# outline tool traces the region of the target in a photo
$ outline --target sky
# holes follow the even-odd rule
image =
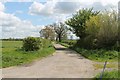
[[[89,8],[93,7],[93,8],[96,12],[97,10],[102,11],[107,10],[111,10],[111,8],[116,9],[117,9],[118,4],[119,0],[69,0],[69,3],[68,0],[0,0],[0,33],[3,35],[0,35],[0,38],[22,38],[26,37],[31,36],[39,37],[39,31],[44,28],[45,25],[54,24],[52,23],[59,22],[63,22],[67,19],[68,19],[73,16],[71,15],[73,14],[77,11],[83,8]]]

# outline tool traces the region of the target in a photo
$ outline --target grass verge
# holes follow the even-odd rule
[[[3,68],[13,66],[24,64],[29,63],[35,60],[36,59],[45,57],[51,54],[54,54],[52,53],[56,50],[51,46],[47,47],[41,49],[37,51],[26,52],[21,50],[20,49],[21,45],[22,47],[22,41],[3,41],[2,44],[3,42],[2,51],[2,65],[1,64],[0,66],[3,66],[1,67]]]
[[[110,63],[106,65],[106,68],[118,68],[118,64],[114,63]],[[105,64],[93,64],[93,65],[97,71],[97,69],[103,69],[104,65]]]
[[[59,43],[62,45],[66,47],[70,48],[74,50],[78,53],[85,57],[86,58],[87,58],[94,61],[102,62],[107,61],[111,62],[118,61],[118,55],[120,52],[112,50],[108,50],[102,49],[91,50],[79,48],[78,47],[74,48],[69,45],[65,43]]]
[[[111,71],[105,71],[102,77],[102,80],[120,80],[118,78],[120,78],[119,76],[120,74],[120,72],[116,71],[118,70],[115,70]],[[95,80],[100,80],[100,77],[101,73],[100,73],[96,75],[94,79]]]

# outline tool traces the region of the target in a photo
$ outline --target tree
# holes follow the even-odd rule
[[[39,32],[41,37],[45,37],[43,38],[53,40],[55,39],[55,33],[54,29],[50,26],[49,25],[47,26]]]
[[[107,11],[103,13],[101,18],[100,25],[101,23],[99,32],[97,36],[97,38],[98,46],[103,48],[107,48],[108,47],[109,48],[115,45],[117,40],[118,32],[118,21],[117,16],[118,16],[116,11],[109,12]]]
[[[83,38],[86,36],[85,30],[86,26],[85,24],[87,20],[89,20],[91,16],[94,16],[98,14],[100,12],[95,11],[94,12],[92,8],[90,9],[84,9],[80,10],[75,14],[74,14],[72,18],[68,19],[66,22],[66,24],[70,26],[72,30],[76,35],[77,36],[82,39]]]
[[[95,48],[96,47],[96,43],[99,30],[100,30],[101,25],[100,21],[101,23],[101,14],[98,14],[100,15],[90,17],[90,19],[86,21],[86,26],[85,31],[87,35],[84,41],[85,41],[88,47],[91,48]]]
[[[94,40],[95,41],[96,47],[99,48],[111,48],[115,45],[117,41],[118,31],[118,22],[117,15],[116,11],[110,12],[106,11],[96,16],[91,17],[89,18],[91,19],[87,20],[86,25],[86,33],[88,34],[87,39],[88,42],[89,40],[88,46],[89,44],[93,44]]]
[[[96,11],[93,11],[92,7],[91,9],[84,9],[80,10],[75,14],[74,14],[72,18],[68,19],[65,23],[71,27],[71,32],[72,30],[75,35],[76,33],[77,38],[78,36],[80,40],[78,40],[77,45],[78,43],[80,47],[86,47],[85,43],[87,43],[83,40],[86,38],[87,35],[86,32],[85,28],[86,30],[86,21],[90,19],[91,16],[95,16],[100,12]]]
[[[56,34],[56,41],[57,39],[60,43],[61,41],[61,40],[67,37],[67,27],[64,23],[60,22],[61,23],[56,24],[58,23],[53,23],[55,24],[51,25],[54,29]]]

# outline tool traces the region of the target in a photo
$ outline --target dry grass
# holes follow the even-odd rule
[[[110,63],[106,65],[106,68],[118,68],[118,64],[116,63]],[[96,68],[94,69],[102,69],[104,66],[104,64],[94,64],[92,65]]]

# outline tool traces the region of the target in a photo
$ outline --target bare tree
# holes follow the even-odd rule
[[[67,29],[68,31],[67,27],[64,23],[60,22],[61,23],[55,23],[52,25],[50,25],[54,28],[56,35],[56,41],[57,39],[60,43],[62,39],[67,37]]]
[[[40,30],[39,34],[40,32],[40,37],[44,37],[46,39],[54,40],[55,38],[55,32],[53,28],[54,27],[52,27],[48,25],[49,26],[45,26],[45,28],[41,30]]]

